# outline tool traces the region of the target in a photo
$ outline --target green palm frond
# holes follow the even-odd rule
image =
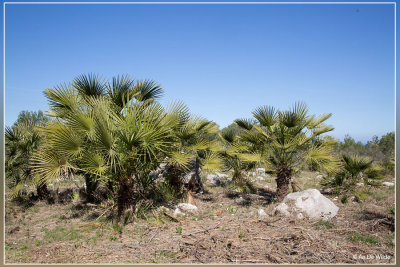
[[[230,129],[230,130],[220,133],[219,136],[220,138],[224,143],[231,144],[235,141],[237,136],[234,130]]]
[[[43,149],[37,152],[32,158],[32,162],[31,164],[34,171],[34,178],[37,184],[44,181],[51,182],[58,178],[63,174],[73,171],[76,168],[68,162],[66,158],[53,151],[47,149]]]
[[[109,96],[114,104],[121,108],[125,105],[123,104],[128,102],[138,95],[138,92],[134,92],[134,84],[135,80],[128,75],[123,75],[121,76],[113,77],[111,83],[107,84],[107,91]]]
[[[91,151],[86,151],[83,156],[81,160],[82,165],[82,169],[88,173],[101,177],[107,170],[108,169],[105,161],[103,157],[98,153]]]
[[[324,144],[326,145],[318,145],[320,146],[313,145],[306,151],[305,158],[306,162],[310,164],[315,164],[319,166],[319,167],[329,173],[333,173],[337,171],[340,167],[340,163],[333,152],[333,150],[331,146]]]
[[[166,162],[171,165],[184,168],[186,169],[191,161],[195,159],[195,156],[188,154],[183,153],[178,151],[173,151],[170,153],[168,153],[168,157],[166,158]]]
[[[83,148],[83,141],[79,135],[74,131],[71,128],[67,127],[63,124],[54,122],[46,128],[41,128],[43,132],[47,133],[47,145],[52,147],[60,153],[68,157],[73,156],[71,157],[78,156],[82,152]]]
[[[299,120],[304,120],[306,118],[308,111],[308,107],[305,103],[300,101],[301,102],[296,102],[291,109],[292,113],[296,114]]]
[[[167,122],[168,123],[177,124],[178,127],[181,127],[190,120],[190,116],[189,109],[182,101],[176,101],[167,105],[166,109],[166,113],[167,115],[165,118]]]
[[[372,165],[372,160],[366,157],[356,155],[352,155],[342,154],[342,159],[344,163],[344,168],[354,177],[355,177],[361,172],[362,172],[368,168]]]
[[[235,122],[233,123],[235,123],[240,127],[246,130],[251,130],[253,126],[254,123],[253,122],[251,119],[237,119],[233,121]]]
[[[143,101],[151,99],[156,99],[160,98],[163,94],[164,90],[161,85],[151,80],[145,80],[141,81],[138,81],[133,87],[133,92],[137,92],[139,94],[135,97],[140,101]]]
[[[76,108],[79,102],[79,97],[75,90],[69,86],[65,85],[60,85],[52,89],[47,89],[43,92],[48,100],[49,105],[52,109],[48,114],[49,116],[58,117],[64,117],[71,109]]]
[[[97,75],[90,73],[86,75],[81,75],[75,78],[73,82],[73,87],[77,90],[79,94],[85,97],[96,97],[104,95],[106,91],[106,83],[104,79]]]
[[[321,125],[321,123],[318,127],[314,128],[314,136],[318,136],[324,133],[330,132],[330,131],[334,130],[334,127],[327,125]]]
[[[314,115],[310,117],[307,121],[307,125],[308,129],[313,129],[317,127],[328,119],[332,116],[332,113],[324,113],[326,114],[321,114],[321,115],[317,117]]]
[[[217,170],[223,168],[223,161],[221,157],[218,153],[211,152],[207,152],[204,158],[205,159],[201,159],[201,163],[202,169],[209,171]]]
[[[277,112],[274,107],[266,106],[262,106],[257,108],[252,112],[253,115],[258,121],[262,126],[270,127],[274,124],[276,123],[277,117]]]

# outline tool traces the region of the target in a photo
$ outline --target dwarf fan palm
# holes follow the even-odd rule
[[[83,94],[73,86],[67,86],[46,90],[46,95],[49,99],[51,108],[50,113],[57,118],[41,129],[46,141],[40,152],[36,154],[33,166],[38,179],[53,179],[65,171],[70,171],[82,174],[93,182],[104,180],[116,185],[118,209],[120,215],[125,208],[133,203],[138,195],[143,195],[143,186],[149,186],[149,172],[154,169],[165,159],[177,165],[184,165],[188,163],[188,159],[176,151],[174,130],[180,122],[176,114],[182,107],[168,112],[158,103],[151,101],[150,96],[158,90],[154,91],[154,86],[147,84],[142,90],[127,94],[122,94],[122,110],[119,102],[108,94]],[[87,90],[91,92],[99,92],[101,86],[94,86],[95,82],[88,83],[97,90]]]
[[[325,114],[318,116],[312,115],[308,115],[308,107],[303,103],[297,103],[289,110],[283,111],[267,106],[259,107],[252,113],[256,121],[239,119],[234,122],[245,130],[240,136],[241,140],[248,144],[248,151],[257,152],[268,170],[274,171],[276,175],[277,191],[278,200],[282,200],[287,195],[293,174],[304,167],[306,163],[311,163],[316,164],[327,171],[333,171],[338,164],[332,152],[332,145],[329,141],[323,142],[312,142],[316,138],[322,134],[334,129],[330,126],[323,124],[332,114]]]
[[[178,166],[170,165],[168,167],[167,178],[170,184],[175,187],[176,191],[180,192],[183,184],[186,184],[190,196],[194,192],[198,192],[204,189],[201,180],[201,169],[208,170],[212,170],[218,168],[220,165],[220,159],[216,153],[221,148],[215,137],[219,127],[213,122],[204,119],[200,117],[190,115],[188,111],[180,114],[179,123],[174,129],[174,134],[176,137],[176,149],[180,154],[185,156],[190,160],[190,164],[187,169]]]
[[[6,127],[5,132],[5,143],[6,141],[5,152],[6,158],[5,163],[6,177],[11,180],[11,184],[14,190],[12,197],[14,197],[18,195],[22,187],[26,184],[30,184],[33,182],[30,164],[30,161],[34,153],[37,149],[41,141],[40,137],[37,130],[37,126],[44,124],[49,119],[41,111],[37,112],[30,112],[24,111],[19,114],[17,121],[10,127]],[[47,188],[45,183],[40,183],[36,185],[38,197],[43,200],[47,193]]]
[[[240,131],[233,129],[227,129],[219,134],[220,139],[223,145],[223,148],[220,152],[221,157],[223,160],[223,169],[227,171],[232,169],[233,173],[232,180],[239,190],[243,190],[247,191],[246,186],[248,181],[245,180],[245,172],[250,170],[254,168],[258,159],[258,155],[250,152],[247,146],[247,144],[240,139],[239,136]]]
[[[348,194],[353,192],[357,183],[358,182],[363,181],[364,185],[373,186],[380,186],[380,180],[383,179],[382,174],[383,170],[381,167],[374,165],[372,160],[370,158],[357,155],[342,154],[340,167],[333,176],[325,178],[321,183],[324,186],[329,187],[333,187],[336,193],[343,194],[346,198]]]

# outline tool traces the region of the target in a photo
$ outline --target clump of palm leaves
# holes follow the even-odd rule
[[[246,143],[242,142],[238,135],[238,131],[231,129],[230,130],[224,131],[219,134],[220,139],[222,143],[223,147],[219,154],[222,160],[222,166],[224,171],[232,171],[232,182],[235,189],[241,192],[249,193],[255,190],[252,185],[246,178],[247,174],[246,173],[251,170],[255,168],[256,164],[259,161],[258,156],[259,155],[249,152]]]
[[[383,169],[379,166],[373,163],[373,160],[367,157],[357,155],[341,154],[341,163],[340,167],[334,174],[327,177],[322,180],[321,183],[324,186],[333,189],[333,193],[336,194],[341,195],[343,200],[347,199],[349,195],[354,193],[356,188],[357,184],[361,182],[366,186],[370,188],[374,186],[380,186],[383,178],[382,173]]]
[[[255,119],[239,119],[234,122],[244,130],[240,135],[241,142],[247,145],[248,152],[258,154],[259,159],[264,165],[267,171],[271,171],[276,174],[277,192],[277,197],[280,202],[288,193],[289,187],[294,174],[309,164],[313,164],[323,170],[328,172],[334,170],[337,165],[337,161],[332,152],[332,142],[321,138],[319,142],[314,142],[317,138],[323,134],[333,130],[333,127],[323,124],[327,119],[331,117],[331,113],[318,116],[308,114],[308,107],[303,103],[296,103],[291,109],[282,111],[268,106],[259,107],[252,113]]]
[[[23,190],[25,185],[32,185],[36,186],[37,195],[40,199],[44,199],[48,194],[46,183],[35,183],[32,173],[32,169],[30,165],[30,160],[38,148],[42,140],[37,129],[37,127],[42,125],[48,121],[48,119],[41,111],[37,112],[30,112],[24,111],[19,114],[16,122],[10,127],[5,127],[5,168],[6,178],[8,181],[11,188],[13,188],[13,192],[11,198],[17,197]]]
[[[194,160],[206,168],[212,166],[214,159],[212,150],[216,143],[208,136],[216,131],[216,125],[205,120],[194,118],[182,102],[176,102],[165,108],[156,101],[164,91],[160,85],[150,80],[136,81],[128,76],[115,77],[108,82],[95,75],[81,75],[70,84],[60,86],[44,91],[51,108],[48,114],[55,119],[39,130],[45,140],[39,152],[35,154],[32,164],[35,175],[39,181],[52,181],[65,172],[83,175],[85,178],[88,201],[94,201],[90,197],[100,181],[108,185],[109,192],[115,195],[119,217],[128,208],[133,206],[142,199],[151,198],[154,193],[155,182],[149,174],[163,163],[180,171],[186,169]]]
[[[185,182],[189,191],[202,191],[203,187],[201,179],[201,170],[212,170],[218,168],[220,165],[220,160],[217,153],[220,149],[220,145],[215,138],[215,136],[218,131],[218,126],[213,122],[197,116],[192,116],[187,112],[185,116],[180,116],[180,123],[174,129],[174,133],[176,137],[176,149],[180,154],[185,155],[191,160],[189,166],[178,166],[171,164],[167,167],[167,171],[166,178],[168,183],[173,187],[175,192],[181,193]]]
[[[48,114],[55,119],[40,130],[46,140],[41,147],[40,151],[36,153],[32,164],[34,172],[38,180],[45,181],[50,181],[55,179],[65,172],[84,175],[86,182],[87,195],[91,196],[94,188],[99,181],[107,181],[111,192],[116,194],[118,212],[121,216],[124,209],[131,205],[140,197],[145,197],[153,183],[148,173],[157,167],[164,159],[171,164],[184,165],[188,163],[188,157],[177,152],[175,148],[175,137],[173,129],[179,125],[179,113],[186,108],[183,103],[175,103],[171,109],[167,110],[155,101],[162,93],[161,86],[152,81],[135,81],[128,76],[114,77],[109,83],[94,75],[82,75],[74,80],[72,84],[59,86],[45,91],[51,108]]]

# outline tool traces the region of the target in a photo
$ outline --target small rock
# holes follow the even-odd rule
[[[360,182],[361,183],[357,183],[357,186],[364,186],[364,183]]]
[[[219,177],[217,178],[226,178],[229,176],[226,174],[216,172],[215,174]]]
[[[290,214],[288,210],[290,208],[284,203],[279,204],[274,210],[275,215],[276,214],[279,213],[283,214],[287,216],[291,215]]]
[[[317,175],[316,178],[318,179],[322,179],[323,177],[323,175]]]
[[[304,217],[302,213],[298,213],[296,217],[298,218],[296,219],[302,220],[300,219],[304,219]]]
[[[185,212],[184,214],[179,208],[176,208],[173,214],[175,217],[178,216],[185,216]]]
[[[186,212],[193,213],[197,212],[198,210],[197,206],[191,204],[185,203],[179,203],[177,206],[177,208],[181,210],[182,212]]]
[[[249,203],[249,201],[245,199],[241,196],[239,198],[235,199],[235,203],[239,205],[245,205]]]
[[[331,194],[333,191],[333,189],[331,188],[324,188],[326,189],[322,189],[322,193],[327,194]]]
[[[381,184],[389,187],[395,186],[394,185],[394,183],[392,182],[384,182]]]
[[[265,168],[257,168],[256,171],[257,175],[265,175]]]
[[[216,174],[208,174],[207,177],[207,183],[213,186],[221,186],[222,184],[221,180],[219,178]]]
[[[160,206],[157,210],[160,212],[168,212],[171,210],[169,208],[164,206]]]
[[[262,209],[259,209],[258,212],[258,216],[261,217],[266,217],[267,216],[266,212]]]

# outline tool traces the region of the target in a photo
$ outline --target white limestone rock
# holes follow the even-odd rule
[[[175,217],[180,216],[185,216],[185,212],[184,214],[179,208],[176,208],[173,214]]]
[[[199,210],[198,209],[197,206],[191,204],[185,203],[179,203],[177,206],[177,208],[181,210],[182,212],[195,213]]]
[[[304,219],[304,215],[302,213],[298,213],[296,217],[298,218],[296,219],[302,220],[300,219]]]
[[[223,173],[216,172],[215,174],[216,174],[218,178],[226,178],[229,176],[227,174],[223,174]]]
[[[265,175],[265,168],[257,168],[256,171],[257,175]]]
[[[208,174],[207,177],[207,182],[209,185],[216,186],[221,186],[222,184],[222,183],[219,177],[215,174]]]
[[[258,216],[261,217],[266,217],[267,216],[266,212],[262,209],[259,209],[258,212]]]
[[[393,187],[395,184],[392,182],[383,182],[382,185],[384,185],[388,187]]]
[[[302,191],[289,194],[284,198],[283,202],[278,205],[274,210],[275,213],[279,213],[283,214],[287,216],[293,216],[297,217],[301,211],[302,215],[311,219],[321,219],[326,220],[330,219],[336,215],[339,209],[333,202],[324,196],[316,189],[310,189],[308,190]]]

